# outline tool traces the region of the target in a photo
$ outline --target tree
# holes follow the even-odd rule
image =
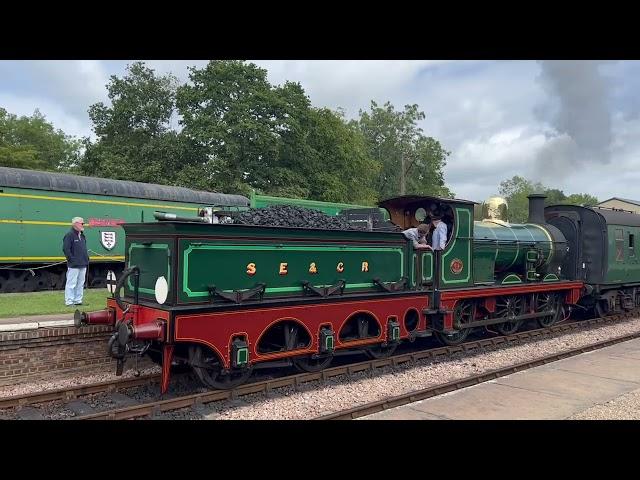
[[[185,176],[181,173],[204,158],[204,151],[187,137],[171,128],[171,120],[175,112],[175,98],[178,82],[172,75],[159,76],[142,62],[137,62],[127,67],[127,74],[122,79],[112,75],[107,86],[111,106],[98,102],[89,108],[89,113],[97,139],[95,143],[85,141],[86,151],[79,169],[85,174],[112,178],[164,184],[178,184],[191,187],[195,176]]]
[[[267,190],[277,162],[281,133],[289,128],[285,112],[286,104],[268,82],[265,70],[254,65],[239,61],[211,61],[202,69],[190,68],[190,84],[180,85],[177,95],[177,103],[185,133],[207,151],[211,169],[219,174],[220,181],[236,191],[244,186]]]
[[[245,193],[253,189],[261,193],[336,202],[371,203],[375,200],[375,192],[370,186],[378,171],[376,163],[369,158],[361,132],[346,123],[341,115],[328,109],[315,109],[300,84],[286,81],[282,86],[274,86],[269,83],[266,70],[242,61],[212,61],[202,69],[190,69],[190,84],[179,87],[177,95],[177,105],[182,118],[183,132],[208,153],[206,169],[230,192]]]
[[[211,61],[203,68],[190,68],[188,83],[180,85],[172,75],[160,76],[140,61],[129,66],[123,79],[112,75],[107,87],[110,104],[97,103],[88,110],[98,139],[94,142],[85,140],[85,154],[79,168],[85,174],[148,182],[181,185],[191,188],[249,195],[252,190],[260,193],[333,202],[374,204],[380,196],[395,195],[399,188],[415,193],[451,196],[444,184],[442,169],[448,154],[437,141],[424,135],[416,123],[425,117],[415,105],[405,107],[405,111],[397,113],[389,103],[380,108],[373,102],[371,114],[366,113],[360,121],[346,122],[343,112],[313,107],[301,84],[292,82],[274,86],[267,80],[267,71],[247,61]],[[180,132],[173,129],[171,119],[179,116]],[[402,166],[403,181],[398,175],[398,164]]]
[[[544,191],[544,187],[539,183],[534,183],[520,176],[515,176],[510,179],[501,182],[499,193],[507,200],[508,206],[508,218],[510,222],[521,223],[526,221],[528,216],[528,200],[527,196],[533,193],[539,193]]]
[[[544,202],[548,205],[566,203],[567,197],[562,190],[556,189],[545,189],[544,192],[547,197]]]
[[[323,108],[311,110],[311,118],[307,140],[308,155],[302,171],[311,180],[309,187],[311,198],[323,201],[374,205],[378,198],[374,186],[380,171],[380,166],[368,153],[365,139],[357,128],[345,121],[342,113]]]
[[[571,194],[566,198],[566,202],[570,204],[585,206],[593,206],[600,202],[598,198],[589,194],[581,193],[583,194]]]
[[[65,134],[62,130],[54,128],[37,109],[32,116],[17,116],[9,113],[4,109],[0,107],[0,165],[4,166],[31,169],[48,170],[66,170],[72,168],[78,161],[81,150],[81,141]]]
[[[594,205],[599,202],[597,198],[588,194],[574,194],[566,196],[562,190],[546,188],[544,185],[538,182],[535,183],[520,176],[515,176],[510,179],[500,182],[500,195],[506,198],[508,205],[508,218],[510,222],[519,223],[526,222],[528,217],[528,195],[535,193],[544,193],[547,197],[545,200],[545,205],[559,204]]]
[[[372,100],[370,112],[360,111],[360,117],[357,124],[365,138],[370,156],[379,163],[381,172],[376,186],[381,198],[407,193],[432,195],[449,197],[453,195],[445,185],[442,170],[449,154],[438,141],[423,134],[423,130],[416,123],[425,118],[424,112],[420,111],[417,105],[406,105],[403,111],[396,111],[394,106],[388,101],[382,107]]]

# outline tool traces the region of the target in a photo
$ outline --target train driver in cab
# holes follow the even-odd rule
[[[447,225],[442,221],[442,217],[436,213],[431,216],[431,221],[433,228],[431,239],[431,245],[427,245],[427,248],[433,251],[444,250],[447,240]]]
[[[414,228],[410,228],[402,232],[405,237],[409,240],[411,240],[415,249],[428,249],[431,247],[427,244],[426,235],[429,230],[429,225],[425,224],[421,224]]]

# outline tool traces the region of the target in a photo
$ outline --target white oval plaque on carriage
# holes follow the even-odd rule
[[[167,281],[163,275],[157,279],[154,291],[157,302],[162,305],[166,301],[168,293],[168,285]]]
[[[106,279],[106,286],[108,291],[112,294],[115,292],[116,282],[117,284],[116,276],[114,272],[112,271],[108,271]]]

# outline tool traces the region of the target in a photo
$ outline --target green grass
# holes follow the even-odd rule
[[[24,315],[34,315],[68,313],[73,314],[76,308],[86,311],[94,311],[104,309],[106,305],[106,298],[110,295],[106,288],[100,288],[98,289],[84,289],[83,305],[78,307],[66,307],[64,303],[64,290],[52,291],[21,293],[10,293],[0,294],[0,318],[23,316]]]

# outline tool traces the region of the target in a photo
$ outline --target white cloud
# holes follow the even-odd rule
[[[540,133],[532,132],[525,125],[497,132],[486,140],[479,138],[469,140],[462,143],[452,156],[445,171],[447,180],[458,197],[465,198],[476,201],[481,201],[498,192],[498,185],[500,181],[516,175],[532,176],[531,166],[537,152],[545,143],[545,137]]]
[[[144,61],[148,66],[153,69],[159,74],[164,75],[170,73],[177,77],[180,82],[188,82],[189,67],[194,67],[201,68],[205,67],[209,60],[153,60],[151,61]],[[133,63],[133,61],[129,61],[128,63]]]
[[[100,101],[107,101],[107,95],[105,86],[108,81],[108,74],[105,67],[100,61],[92,60],[82,60],[78,61],[40,61],[28,62],[26,65],[28,73],[41,80],[41,92],[59,103],[62,109],[82,118],[85,114],[90,104]]]
[[[62,108],[58,102],[53,102],[47,98],[35,96],[15,96],[0,92],[0,107],[4,108],[9,112],[19,116],[31,116],[37,108],[56,129],[61,129],[65,134],[78,137],[89,136],[91,133],[91,128],[88,122],[70,114]]]
[[[410,85],[421,71],[448,62],[440,61],[383,61],[361,60],[340,61],[332,60],[316,60],[312,61],[254,61],[258,65],[267,69],[270,82],[274,84],[281,84],[288,80],[301,83],[314,105],[334,108],[343,107],[349,116],[355,116],[360,108],[367,108],[371,99],[382,101],[396,96]]]

